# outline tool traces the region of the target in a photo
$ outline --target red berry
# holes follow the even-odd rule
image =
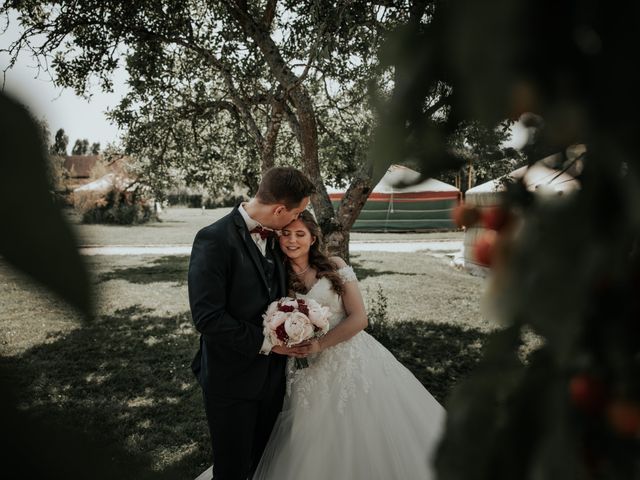
[[[607,415],[609,422],[615,431],[622,436],[634,436],[640,433],[640,405],[627,400],[614,400],[609,406],[607,410]]]
[[[487,230],[478,237],[474,246],[474,257],[479,264],[487,266],[491,266],[494,256],[497,239],[497,233],[492,230]]]
[[[501,207],[492,207],[482,212],[482,221],[485,228],[497,231],[499,231],[508,223],[509,219],[509,215],[508,211]]]
[[[571,401],[574,405],[585,413],[594,414],[600,411],[604,408],[606,401],[606,389],[604,383],[594,376],[587,374],[578,374],[571,379],[569,383],[569,390]]]
[[[466,227],[470,227],[477,223],[480,220],[481,214],[478,208],[464,203],[462,203],[453,209],[452,216],[454,222],[459,228]]]

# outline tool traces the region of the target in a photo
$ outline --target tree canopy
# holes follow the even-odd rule
[[[190,182],[208,183],[213,189],[235,178],[253,189],[258,172],[278,163],[299,165],[316,184],[319,194],[312,199],[314,208],[331,248],[347,257],[348,233],[371,189],[384,172],[372,171],[370,160],[370,140],[375,123],[374,108],[382,104],[370,101],[369,91],[374,90],[383,101],[403,74],[380,65],[378,54],[390,32],[409,29],[427,31],[432,20],[436,1],[414,1],[368,2],[363,0],[330,2],[268,0],[257,2],[227,0],[215,2],[165,0],[157,2],[83,1],[59,4],[43,0],[8,4],[2,10],[17,9],[24,34],[8,50],[14,54],[22,48],[30,48],[41,58],[51,58],[57,83],[85,94],[89,83],[96,80],[105,89],[112,88],[111,75],[116,68],[126,68],[129,74],[129,91],[110,116],[127,131],[126,149],[145,161],[148,175],[162,188],[174,174]],[[436,124],[446,119],[452,92],[443,81],[433,87],[421,108]],[[325,180],[349,186],[341,205],[335,212],[325,191]],[[384,152],[390,162],[401,163],[408,158],[405,150]],[[41,44],[33,43],[39,34],[48,40]]]
[[[61,128],[56,131],[54,142],[50,148],[50,153],[54,155],[67,155],[67,151],[69,139],[64,130]]]

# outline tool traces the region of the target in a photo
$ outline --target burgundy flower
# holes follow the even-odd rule
[[[275,332],[277,337],[280,341],[285,342],[288,340],[288,336],[285,330],[285,326],[284,323],[283,323],[276,328]]]
[[[309,309],[307,305],[303,300],[299,300],[298,303],[298,308],[299,312],[300,312],[307,316],[309,315]]]

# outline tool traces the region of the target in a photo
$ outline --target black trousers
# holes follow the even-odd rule
[[[215,394],[204,394],[204,403],[211,437],[213,454],[213,480],[245,480],[253,476],[282,406],[285,390],[284,374],[281,362],[271,362],[268,378],[258,398],[250,400],[226,398]]]

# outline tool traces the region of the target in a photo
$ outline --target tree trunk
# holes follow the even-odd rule
[[[261,147],[261,172],[263,175],[266,171],[274,166],[274,161],[276,150],[276,145],[277,139],[284,113],[283,101],[281,99],[273,98],[271,102],[271,115],[268,119],[267,128]]]
[[[358,217],[372,189],[371,178],[363,168],[356,176],[345,193],[339,206],[336,213],[336,217],[338,228],[328,233],[326,240],[327,246],[330,253],[341,257],[349,262],[349,252],[348,247],[350,235],[350,230]]]
[[[353,182],[346,193],[337,215],[327,193],[320,171],[318,155],[318,138],[317,123],[312,99],[300,78],[296,76],[286,63],[265,25],[256,21],[248,13],[246,7],[225,2],[230,12],[236,19],[245,32],[256,44],[262,53],[271,72],[280,84],[285,97],[289,98],[293,106],[298,129],[298,138],[301,148],[303,170],[315,185],[317,193],[312,196],[311,203],[331,255],[338,255],[348,261],[349,230],[362,209],[370,190],[370,178],[363,174]]]

